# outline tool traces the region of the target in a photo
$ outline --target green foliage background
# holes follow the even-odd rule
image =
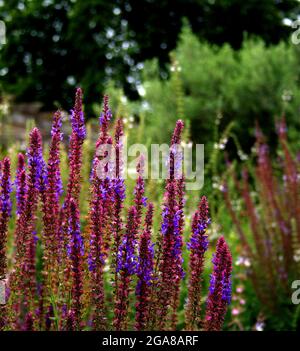
[[[244,150],[249,152],[254,140],[254,126],[257,121],[271,140],[274,136],[274,127],[276,119],[285,114],[288,124],[293,131],[291,136],[293,142],[298,142],[296,133],[299,128],[299,111],[300,101],[299,78],[299,49],[289,43],[282,42],[277,45],[266,46],[262,40],[245,40],[242,47],[239,51],[235,51],[227,44],[219,47],[198,40],[187,24],[181,33],[179,42],[173,53],[173,64],[169,65],[170,80],[164,80],[160,79],[158,62],[154,59],[146,62],[139,89],[141,96],[142,102],[129,101],[125,104],[129,115],[136,116],[137,121],[143,117],[148,137],[153,141],[161,142],[167,141],[175,122],[179,117],[190,121],[191,139],[204,144],[209,155],[215,143],[214,136],[216,122],[222,131],[233,121],[233,131],[237,136]],[[107,90],[113,95],[121,97],[122,91],[113,89],[111,84]]]

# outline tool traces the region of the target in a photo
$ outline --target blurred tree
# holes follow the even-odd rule
[[[265,134],[272,140],[271,144],[275,143],[278,138],[273,138],[275,133],[274,120],[285,113],[290,130],[291,141],[295,144],[299,143],[299,114],[300,98],[299,79],[300,75],[298,46],[282,42],[276,45],[266,45],[261,39],[253,40],[245,40],[241,49],[237,52],[227,44],[219,46],[200,41],[188,26],[184,26],[179,42],[172,56],[177,59],[167,68],[171,79],[164,80],[160,79],[158,59],[146,61],[142,76],[141,83],[138,88],[142,101],[135,102],[127,101],[128,114],[137,116],[144,115],[147,134],[154,142],[166,142],[178,116],[191,121],[191,138],[198,143],[204,143],[207,156],[216,147],[226,147],[226,141],[219,145],[214,144],[220,141],[215,138],[214,132],[217,127],[221,133],[233,122],[233,132],[238,138],[243,150],[248,152],[253,145],[255,121],[258,121]],[[180,79],[180,94],[176,93],[178,89],[178,79]],[[240,157],[245,156],[241,153]]]
[[[32,101],[38,100],[43,102],[46,108],[53,107],[54,103],[65,103],[65,106],[70,106],[74,91],[74,86],[80,82],[84,87],[88,94],[92,93],[91,100],[95,99],[95,94],[100,93],[104,76],[105,52],[107,44],[104,31],[112,12],[112,6],[104,1],[82,1],[76,2],[68,0],[21,1],[15,0],[8,0],[0,8],[1,18],[6,22],[7,44],[2,47],[0,59],[0,71],[3,88],[6,92],[15,95],[19,100]],[[93,6],[87,6],[92,2]]]
[[[135,33],[135,37],[140,49],[139,56],[141,60],[152,57],[158,57],[163,62],[168,60],[168,52],[176,46],[177,36],[180,31],[183,17],[188,19],[194,32],[200,38],[219,45],[227,42],[235,49],[240,48],[245,34],[253,34],[260,37],[267,43],[276,43],[288,36],[290,32],[289,28],[283,24],[283,18],[295,18],[299,8],[299,2],[295,0],[212,0],[175,0],[171,2],[167,0],[118,0],[123,16],[129,23],[131,28]]]
[[[139,71],[143,66],[142,61],[158,56],[161,67],[169,60],[168,52],[175,47],[183,16],[188,18],[196,35],[217,44],[228,42],[235,48],[239,48],[245,33],[259,35],[268,43],[276,42],[287,37],[289,29],[282,24],[283,18],[295,16],[298,0],[250,0],[246,1],[234,0],[120,0],[109,2],[102,0],[43,0],[39,1],[23,0],[0,0],[0,20],[5,20],[8,43],[0,47],[0,89],[16,96],[18,100],[27,101],[40,100],[47,109],[56,105],[70,106],[74,88],[78,84],[82,85],[86,93],[86,102],[90,105],[98,100],[107,79],[114,79],[132,97],[137,97],[136,87],[139,83]]]

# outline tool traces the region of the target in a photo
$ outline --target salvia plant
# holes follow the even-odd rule
[[[235,171],[234,165],[228,162],[229,170],[235,191],[226,180],[223,185],[223,196],[242,245],[240,261],[247,262],[246,273],[252,282],[256,295],[261,303],[261,309],[265,315],[279,316],[277,323],[291,325],[295,308],[291,300],[291,284],[296,278],[299,271],[300,251],[300,196],[299,157],[291,152],[288,142],[285,118],[282,118],[277,124],[277,131],[279,143],[279,148],[276,163],[272,162],[271,151],[261,130],[257,124],[256,129],[256,138],[255,153],[256,163],[253,168],[251,162],[244,166],[240,177]],[[234,194],[237,190],[239,201],[235,198]]]
[[[18,155],[15,179],[11,173],[11,161],[6,157],[0,163],[0,280],[5,289],[5,295],[0,308],[0,329],[5,330],[140,330],[175,330],[178,326],[178,314],[183,278],[188,280],[188,295],[185,307],[185,330],[221,331],[231,294],[231,277],[232,263],[231,254],[224,238],[220,237],[212,260],[213,268],[211,275],[209,291],[205,292],[202,284],[206,252],[209,244],[207,230],[210,223],[207,198],[203,196],[194,215],[188,241],[184,240],[185,223],[184,206],[185,176],[175,177],[177,166],[176,145],[180,144],[184,123],[179,119],[173,133],[168,161],[170,172],[160,210],[146,198],[143,155],[137,163],[137,177],[133,195],[134,201],[128,209],[124,202],[126,194],[122,157],[123,148],[122,137],[124,133],[122,120],[118,119],[112,129],[110,125],[112,118],[107,96],[105,96],[100,121],[99,133],[90,171],[89,194],[80,195],[83,186],[82,171],[84,160],[84,144],[86,133],[82,101],[82,90],[78,88],[70,118],[72,130],[69,138],[68,157],[69,174],[65,190],[61,175],[61,151],[63,146],[62,115],[59,110],[54,114],[47,160],[45,160],[41,133],[36,127],[30,132],[27,153]],[[104,163],[97,151],[101,145],[112,145],[115,161],[113,167],[110,161]],[[154,240],[153,220],[156,212],[161,212],[161,227]],[[80,212],[80,201],[87,200],[89,208],[88,215],[83,218]],[[188,269],[185,273],[183,262],[185,245],[189,253]],[[206,309],[202,301],[207,294]]]

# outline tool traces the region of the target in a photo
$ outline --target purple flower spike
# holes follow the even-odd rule
[[[231,282],[232,260],[230,251],[223,237],[220,237],[217,244],[216,252],[212,260],[214,267],[210,282],[209,295],[207,301],[205,321],[205,331],[217,331],[221,330],[225,317],[227,306],[231,300]]]
[[[20,215],[24,209],[26,199],[27,189],[27,180],[25,164],[25,159],[24,155],[20,153],[18,156],[18,161],[16,175],[15,183],[16,189],[17,211],[17,214]]]
[[[34,183],[35,181],[35,186],[39,191],[42,196],[45,192],[47,183],[47,175],[45,162],[43,156],[42,143],[42,139],[41,134],[38,128],[34,128],[31,133],[32,139],[32,143],[27,153],[28,163],[29,167],[33,167],[35,170],[35,176]]]
[[[137,221],[137,226],[140,226],[141,222],[142,212],[142,208],[146,206],[146,200],[147,200],[144,196],[145,190],[145,186],[143,177],[144,169],[144,157],[142,154],[139,161],[137,165],[137,170],[138,176],[134,190],[134,198],[135,206],[137,213],[136,219]]]
[[[70,253],[72,265],[72,294],[72,311],[74,315],[74,326],[75,330],[80,330],[81,317],[82,309],[82,302],[81,300],[83,292],[83,276],[82,267],[83,245],[83,241],[81,236],[80,227],[79,211],[75,200],[71,198],[70,205],[69,234],[71,242],[70,243]]]
[[[206,233],[206,229],[209,223],[208,212],[208,205],[206,197],[204,195],[201,199],[198,209],[194,215],[192,226],[192,236],[187,246],[190,251],[189,274],[188,299],[185,311],[186,311],[186,330],[198,330],[201,326],[201,292],[202,278],[204,263],[204,256],[208,246],[208,237]]]
[[[72,130],[80,140],[84,140],[86,136],[86,130],[84,122],[84,114],[82,108],[82,90],[81,88],[77,88],[76,92],[75,101],[75,105],[73,110],[71,110],[71,120]]]
[[[7,156],[3,161],[3,168],[1,177],[0,190],[0,280],[4,279],[5,277],[7,265],[6,254],[6,247],[8,226],[8,222],[11,215],[12,202],[11,201],[10,196],[12,189],[11,181],[10,177],[11,167],[10,160]]]
[[[113,323],[116,330],[127,330],[128,315],[129,303],[129,296],[132,289],[131,284],[134,274],[137,273],[137,258],[136,254],[137,234],[136,218],[137,214],[136,209],[133,205],[129,210],[128,214],[128,218],[126,230],[122,243],[121,243],[118,255],[117,265],[116,269],[119,274],[118,285],[118,289],[116,293],[116,300],[114,321]]]
[[[161,230],[162,236],[162,256],[159,268],[161,274],[159,284],[160,288],[158,300],[158,307],[156,314],[160,315],[158,326],[160,330],[164,329],[167,322],[170,322],[172,330],[176,328],[177,320],[177,310],[179,303],[179,298],[180,282],[184,275],[182,265],[183,261],[182,256],[182,248],[183,242],[182,238],[184,223],[183,207],[184,201],[183,197],[184,183],[183,175],[180,179],[175,179],[175,159],[174,150],[176,146],[180,144],[182,131],[184,126],[183,121],[177,121],[171,141],[171,148],[169,160],[170,174],[166,185],[165,200],[163,205]],[[168,316],[169,305],[172,310],[172,315]]]
[[[61,124],[61,112],[57,111],[54,115],[51,135],[52,135],[51,139],[48,163],[47,166],[47,182],[45,194],[42,196],[43,206],[43,217],[44,229],[43,233],[44,249],[44,269],[48,272],[47,287],[46,291],[57,291],[58,280],[57,277],[60,261],[61,244],[60,231],[60,223],[58,214],[60,210],[60,197],[63,191],[60,169],[60,144],[62,139]]]

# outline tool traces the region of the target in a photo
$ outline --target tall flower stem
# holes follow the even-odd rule
[[[114,238],[113,253],[113,268],[115,269],[114,280],[114,295],[115,297],[118,290],[118,274],[116,268],[117,266],[118,254],[121,240],[123,225],[121,214],[122,213],[123,203],[125,199],[125,187],[124,180],[122,174],[123,168],[122,155],[123,149],[122,138],[124,134],[122,120],[118,119],[116,124],[115,131],[114,141],[115,149],[115,168],[114,191],[113,213],[112,230]]]
[[[157,299],[158,310],[156,314],[159,315],[157,327],[161,330],[165,329],[168,321],[168,315],[171,304],[175,299],[176,303],[172,307],[173,311],[177,308],[178,292],[179,286],[178,282],[183,277],[182,262],[182,209],[179,208],[178,196],[178,182],[175,176],[176,174],[178,165],[176,161],[178,161],[177,148],[180,143],[182,131],[184,125],[182,121],[178,121],[173,134],[171,142],[171,148],[169,160],[169,178],[166,183],[165,201],[163,208],[161,233],[162,231],[162,256],[159,265],[160,276],[158,286],[159,287]],[[174,322],[171,317],[170,324],[174,327]]]
[[[93,329],[98,330],[105,330],[106,328],[105,308],[104,293],[104,281],[103,272],[105,263],[103,237],[104,233],[105,211],[102,200],[103,200],[103,192],[101,191],[100,180],[94,178],[93,183],[92,196],[90,214],[90,229],[89,252],[89,257],[88,262],[91,280],[91,299],[93,307],[92,317],[93,325]]]
[[[68,223],[70,216],[70,202],[72,198],[79,206],[79,198],[81,186],[82,149],[86,135],[86,131],[84,121],[84,116],[82,104],[82,100],[83,96],[81,88],[77,88],[75,96],[75,102],[73,110],[71,110],[71,121],[72,131],[69,143],[69,176],[64,204],[61,209],[61,229],[60,234],[62,242],[62,248],[60,258],[62,271],[60,272],[61,278],[65,280],[65,289],[64,294],[67,296],[71,289],[70,282],[70,264],[68,256],[66,252],[70,240],[69,235],[69,223]]]
[[[112,229],[109,222],[109,218],[113,210],[113,202],[116,201],[115,192],[116,189],[111,176],[111,160],[109,159],[112,146],[112,138],[108,135],[109,122],[112,116],[108,103],[108,97],[104,95],[103,106],[103,110],[100,115],[100,130],[96,146],[96,152],[93,161],[93,167],[91,177],[91,191],[90,214],[90,227],[89,256],[88,261],[91,281],[92,320],[94,330],[103,330],[107,329],[104,289],[104,278],[103,274],[105,262],[108,255],[108,250],[110,246]]]
[[[149,323],[149,312],[151,301],[150,302],[151,294],[151,286],[153,282],[154,256],[154,251],[153,244],[151,240],[151,231],[153,219],[153,213],[154,209],[152,203],[149,203],[145,220],[145,228],[141,236],[139,246],[138,269],[137,273],[138,279],[136,290],[137,301],[136,304],[136,324],[135,326],[136,330],[147,330]]]
[[[215,254],[213,258],[213,262],[214,266],[212,276],[211,274],[210,291],[207,299],[206,308],[205,324],[204,327],[206,331],[220,331],[224,322],[227,309],[227,305],[231,303],[231,282],[232,260],[229,249],[225,241],[224,237],[220,237],[218,241]]]
[[[47,182],[45,194],[45,201],[43,205],[43,217],[44,229],[43,233],[44,253],[43,257],[45,285],[48,295],[57,294],[58,284],[59,255],[61,248],[61,244],[59,234],[59,218],[58,214],[60,209],[60,196],[62,193],[62,184],[60,172],[60,143],[62,139],[61,126],[61,112],[59,110],[54,114],[51,135],[52,136],[51,140],[49,156],[47,167]]]
[[[19,154],[18,155],[18,159],[16,175],[15,183],[16,189],[16,207],[17,207],[16,211],[18,216],[23,212],[26,201],[27,187],[27,179],[26,174],[25,159],[24,155],[21,153]]]
[[[82,300],[81,302],[83,291],[83,270],[82,265],[83,247],[83,243],[80,230],[80,221],[78,205],[74,199],[70,199],[70,215],[69,224],[70,246],[69,250],[70,254],[72,277],[72,288],[71,292],[72,300],[71,306],[74,317],[74,330],[81,330],[82,308]]]
[[[7,266],[6,247],[8,231],[8,223],[11,213],[11,209],[12,205],[10,197],[11,189],[11,168],[10,159],[6,157],[3,161],[3,171],[0,170],[0,234],[0,280],[1,288],[5,285],[6,276],[7,272]],[[3,330],[6,322],[6,307],[5,303],[0,305],[0,330]]]
[[[188,301],[185,309],[186,319],[186,330],[199,330],[201,327],[201,305],[202,277],[204,266],[204,256],[208,246],[208,237],[206,233],[206,228],[209,223],[208,210],[208,203],[206,198],[204,195],[201,199],[198,210],[194,214],[192,225],[192,236],[190,241],[188,244],[188,248],[190,251],[189,274],[188,293]]]
[[[133,277],[137,271],[137,259],[135,250],[137,241],[137,234],[136,217],[137,213],[135,208],[133,205],[129,210],[128,215],[128,219],[126,228],[126,232],[119,250],[118,259],[117,271],[119,275],[119,282],[116,300],[114,321],[113,322],[115,330],[127,330],[128,324],[129,303],[130,295],[132,289],[131,285]]]
[[[11,290],[13,290],[15,299],[14,303],[16,314],[16,326],[25,321],[27,315],[35,305],[34,298],[36,291],[35,260],[35,254],[36,240],[35,233],[36,213],[38,205],[38,199],[40,191],[41,179],[43,172],[43,168],[44,164],[42,156],[42,138],[39,130],[35,127],[30,134],[29,147],[27,152],[28,166],[27,189],[26,201],[24,207],[17,220],[16,231],[16,235],[15,272]]]

